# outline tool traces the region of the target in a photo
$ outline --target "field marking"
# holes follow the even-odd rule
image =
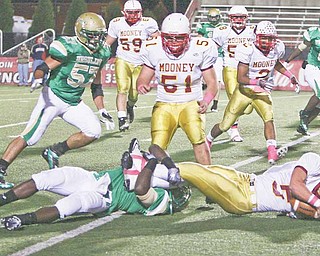
[[[73,238],[89,231],[105,224],[112,221],[113,220],[120,217],[123,213],[124,212],[118,212],[114,213],[109,216],[103,217],[89,223],[81,226],[75,229],[69,231],[61,235],[53,237],[43,242],[40,242],[31,246],[25,248],[19,251],[9,255],[7,256],[27,256],[40,251],[68,239]]]

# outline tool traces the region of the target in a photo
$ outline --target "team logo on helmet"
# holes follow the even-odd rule
[[[276,29],[274,25],[269,21],[263,21],[259,22],[255,29],[255,32],[256,38],[254,43],[258,49],[264,53],[265,55],[269,54],[269,52],[275,48],[277,41],[277,37],[278,37]]]
[[[142,8],[140,2],[135,0],[128,0],[124,5],[124,7],[122,13],[129,24],[132,25],[136,23],[141,20],[142,14]]]
[[[231,27],[237,30],[242,30],[246,27],[246,23],[248,18],[248,12],[244,6],[233,6],[230,10],[228,14],[229,19],[231,24]]]
[[[105,40],[106,33],[107,33],[105,21],[104,20],[101,16],[91,12],[87,12],[80,15],[77,20],[75,24],[75,33],[79,41],[89,48],[90,50],[95,51],[99,49],[103,44]]]
[[[174,13],[167,16],[164,20],[162,24],[161,31],[162,46],[164,50],[169,56],[172,55],[176,58],[181,57],[189,47],[190,39],[190,24],[188,18],[184,15],[180,13]]]
[[[215,8],[213,8],[209,10],[207,16],[209,22],[214,26],[218,25],[220,23],[221,19],[221,17],[220,10]]]

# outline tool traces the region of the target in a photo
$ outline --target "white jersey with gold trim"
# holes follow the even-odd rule
[[[253,41],[255,37],[254,32],[254,26],[247,26],[245,29],[238,33],[237,31],[233,29],[229,26],[224,25],[214,29],[214,31],[212,39],[219,47],[222,47],[224,55],[224,64],[222,65],[229,67],[237,68],[237,62],[234,57],[235,57],[235,49],[237,45],[252,41]]]
[[[274,211],[291,212],[292,208],[289,202],[290,198],[289,186],[292,173],[295,167],[298,166],[303,168],[307,174],[306,183],[308,190],[320,198],[319,190],[320,186],[320,155],[313,153],[307,153],[302,155],[298,161],[289,162],[280,166],[273,166],[261,175],[255,177],[255,185],[257,201],[257,207],[256,211],[260,212],[265,211]]]
[[[158,37],[152,40],[147,40],[143,46],[141,52],[141,58],[145,65],[155,70],[155,76],[158,83],[157,92],[157,97],[156,101],[163,102],[170,102],[181,103],[196,100],[200,100],[203,98],[202,91],[202,82],[201,84],[202,71],[212,67],[218,56],[217,46],[209,39],[202,37],[191,38],[190,44],[188,50],[183,55],[178,58],[169,55],[163,50],[161,38]]]
[[[159,30],[157,23],[153,18],[147,17],[142,17],[140,21],[130,26],[126,21],[124,17],[118,17],[110,21],[108,31],[108,35],[114,38],[118,38],[117,57],[118,57],[135,65],[141,65],[142,63],[139,55],[142,43],[144,41],[151,36],[151,35]]]
[[[285,52],[285,46],[283,42],[278,39],[275,48],[269,52],[269,53],[266,57],[252,42],[239,45],[236,48],[235,59],[238,61],[249,65],[249,70],[248,75],[250,79],[260,79],[258,78],[268,79],[268,82],[273,83],[272,73],[277,62],[280,59],[284,56]],[[249,85],[245,85],[245,87],[254,87]]]

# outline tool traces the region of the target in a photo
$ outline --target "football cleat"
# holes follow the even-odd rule
[[[134,120],[134,109],[133,111],[134,106],[129,106],[128,101],[127,103],[127,116],[129,123],[132,123]]]
[[[6,171],[2,168],[0,166],[0,189],[10,189],[15,186],[14,185],[14,184],[10,182],[6,182],[4,178],[5,175],[6,177]]]
[[[42,156],[47,162],[49,166],[49,169],[59,168],[59,157],[55,151],[54,151],[49,147],[45,149],[44,150],[42,153]]]
[[[121,161],[122,170],[123,169],[128,169],[132,168],[133,164],[133,160],[129,152],[127,151],[125,151],[122,156]]]
[[[303,135],[310,136],[310,132],[309,134],[307,127],[300,124],[297,128],[297,132]]]
[[[124,132],[124,131],[129,129],[129,124],[127,122],[127,118],[125,117],[120,118],[118,119],[119,123],[119,128],[120,132]]]
[[[288,147],[287,146],[281,147],[277,149],[276,148],[275,146],[269,146],[268,149],[268,163],[272,165],[274,165],[276,161],[282,158],[286,155],[288,151]]]
[[[130,143],[129,148],[130,149],[128,149],[130,153],[138,153],[138,155],[141,151],[140,150],[140,146],[139,142],[137,138],[133,138]]]
[[[213,105],[211,107],[211,112],[218,112],[217,106],[218,102],[219,101],[214,100],[213,103]]]
[[[227,132],[230,137],[231,141],[236,142],[242,142],[243,140],[243,139],[240,135],[238,129],[239,128],[230,128]]]
[[[21,228],[22,225],[21,220],[19,217],[15,216],[7,216],[9,217],[5,217],[0,220],[2,225],[4,226],[4,228],[10,231],[16,230]]]

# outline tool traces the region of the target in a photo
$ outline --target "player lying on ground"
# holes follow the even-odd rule
[[[27,198],[42,190],[49,191],[66,197],[57,201],[54,206],[44,207],[34,212],[19,215],[15,214],[1,219],[1,222],[7,230],[15,230],[20,228],[21,226],[39,223],[47,223],[79,213],[92,213],[100,216],[107,215],[120,210],[130,213],[139,213],[148,216],[159,214],[165,214],[179,211],[186,207],[191,195],[191,191],[188,187],[183,186],[172,188],[171,184],[179,180],[177,168],[173,168],[170,170],[158,162],[153,156],[145,160],[139,150],[135,138],[130,145],[129,150],[124,153],[121,160],[122,167],[98,172],[91,172],[78,167],[64,167],[41,172],[33,175],[31,179],[20,184],[0,196],[0,207],[21,199]],[[135,169],[139,168],[139,175],[136,175]],[[168,189],[151,187],[164,187]],[[131,176],[134,178],[127,178]]]
[[[184,162],[176,165],[180,171],[181,178],[185,181],[198,188],[204,194],[222,207],[225,211],[235,214],[244,214],[256,212],[265,212],[272,211],[284,213],[288,213],[290,217],[304,217],[319,218],[320,214],[319,183],[320,185],[320,155],[310,152],[302,155],[299,160],[290,162],[280,166],[273,166],[261,175],[252,174],[240,172],[230,167],[219,165],[211,165],[207,166],[191,162]],[[149,151],[159,159],[166,161],[170,159],[164,151],[157,145],[151,145]]]

